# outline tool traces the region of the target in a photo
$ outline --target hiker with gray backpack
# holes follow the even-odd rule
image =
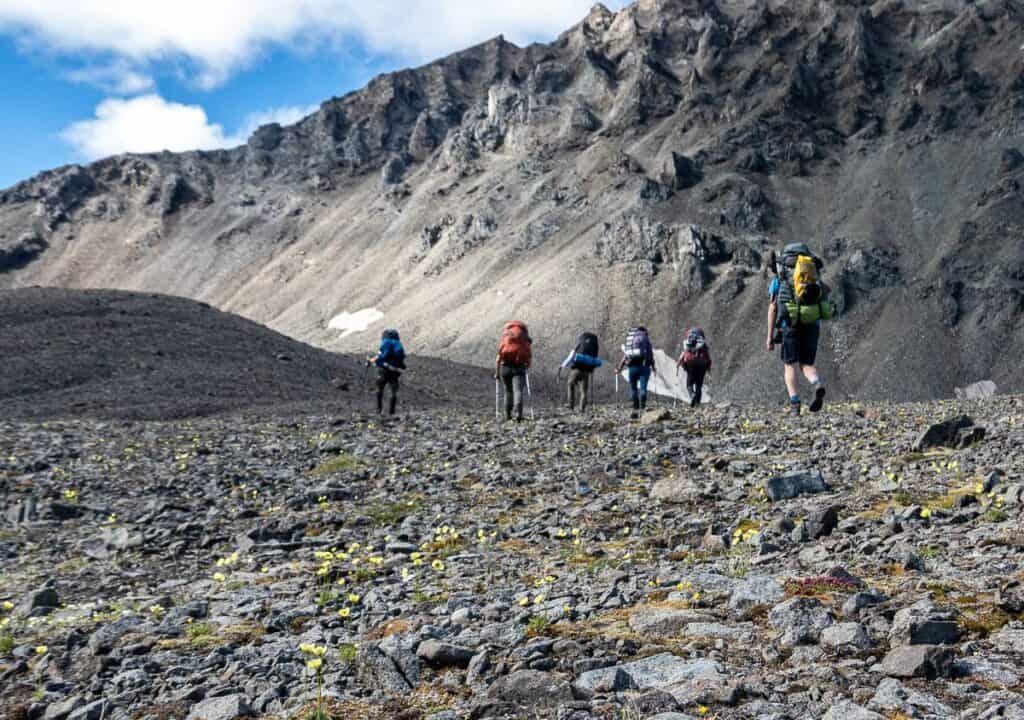
[[[389,415],[394,415],[396,411],[400,376],[406,370],[405,353],[397,329],[388,329],[383,332],[378,354],[367,359],[367,366],[375,365],[379,373],[376,382],[377,393],[376,398],[378,414],[383,414],[383,401],[385,388],[390,387]]]
[[[826,391],[816,366],[821,321],[833,319],[837,311],[830,297],[830,291],[821,278],[823,263],[804,243],[786,245],[780,258],[773,251],[770,261],[774,274],[769,291],[768,330],[767,349],[772,352],[777,344],[781,346],[781,357],[785,367],[785,383],[788,390],[791,416],[799,416],[801,412],[801,400],[799,392],[799,377],[801,373],[812,386],[814,394],[809,410],[815,413],[822,409]]]
[[[630,417],[636,419],[646,408],[648,392],[648,385],[652,372],[657,372],[652,344],[647,329],[641,325],[629,331],[625,343],[622,347],[623,356],[616,368],[616,375],[620,374],[624,368],[628,368],[628,378],[633,409]]]
[[[558,372],[559,378],[563,369],[570,370],[568,385],[568,405],[570,410],[575,411],[577,392],[579,392],[580,402],[580,412],[585,414],[591,395],[591,384],[594,370],[602,366],[603,362],[599,357],[599,341],[595,334],[588,332],[583,332],[579,337],[574,348],[563,362]]]

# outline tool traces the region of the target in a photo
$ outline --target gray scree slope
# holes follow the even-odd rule
[[[501,321],[515,315],[532,325],[539,362],[554,365],[581,326],[593,327],[611,350],[631,322],[645,322],[659,346],[673,351],[685,323],[704,324],[716,349],[721,399],[779,390],[777,360],[763,350],[767,250],[791,240],[806,240],[823,255],[844,314],[823,336],[823,364],[835,391],[869,399],[950,396],[955,386],[991,377],[1003,390],[1020,390],[1019,358],[1024,350],[1024,253],[1021,192],[1024,11],[1016,1],[818,2],[642,0],[615,15],[600,6],[553,43],[520,48],[498,38],[423,67],[381,76],[360,91],[325,102],[317,112],[292,127],[262,126],[243,147],[225,151],[123,156],[50,171],[0,193],[0,288],[47,285],[157,291],[203,300],[329,350],[366,350],[383,324],[400,326],[415,351],[486,365]],[[372,307],[385,311],[384,322],[342,340],[327,325],[335,314]]]

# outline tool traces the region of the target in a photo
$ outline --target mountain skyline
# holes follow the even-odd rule
[[[278,7],[273,4],[224,2],[211,9],[198,2],[176,3],[172,9],[143,3],[126,14],[112,12],[102,3],[0,1],[0,72],[5,78],[5,111],[0,117],[0,188],[6,188],[49,168],[100,159],[118,153],[221,149],[241,145],[258,125],[271,121],[289,125],[316,110],[322,102],[362,87],[376,75],[423,63],[500,34],[519,44],[548,40],[584,16],[592,3],[588,0],[518,3],[506,8],[449,0],[438,3],[412,2],[403,6],[408,12],[395,13],[395,5],[378,6],[342,0],[311,0]],[[614,10],[628,3],[618,0],[607,4]]]

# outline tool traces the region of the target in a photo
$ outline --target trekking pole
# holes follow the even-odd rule
[[[534,404],[532,398],[532,394],[528,370],[525,375],[525,382],[526,390],[530,408],[531,416],[531,420],[535,420],[535,415]]]
[[[500,414],[499,391],[499,381],[497,377],[495,377],[495,412],[496,420],[500,420]]]

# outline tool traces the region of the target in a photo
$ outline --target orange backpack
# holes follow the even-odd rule
[[[503,365],[522,367],[529,367],[532,357],[531,341],[526,324],[520,321],[510,321],[504,326],[498,350],[499,359]]]

